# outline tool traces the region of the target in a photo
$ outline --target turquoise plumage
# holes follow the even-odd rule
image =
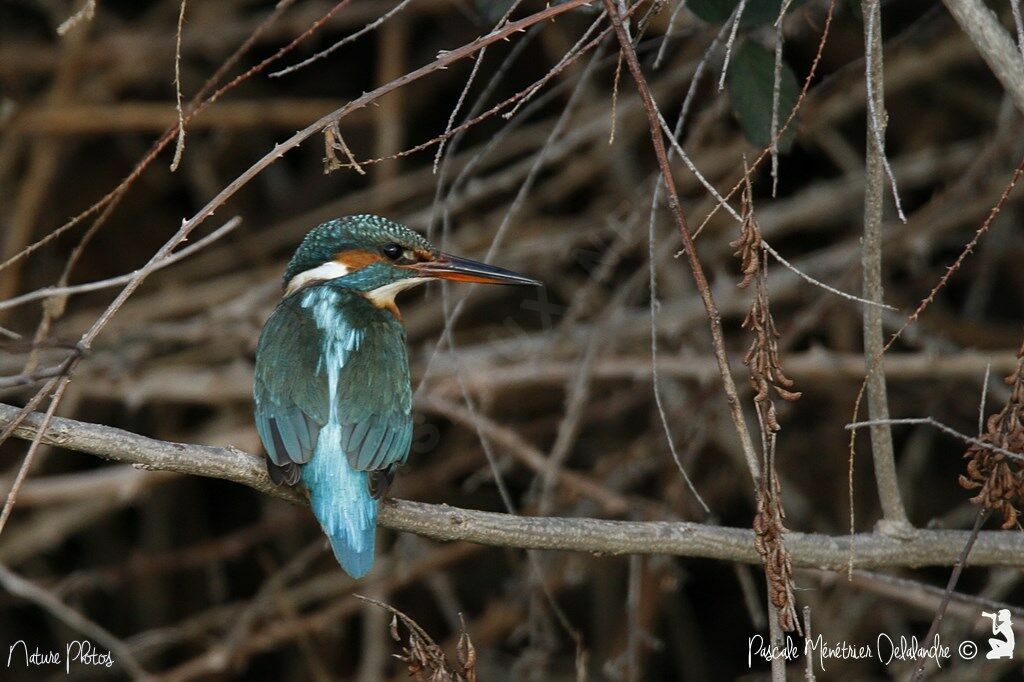
[[[266,323],[257,348],[257,372],[254,383],[256,426],[268,450],[270,470],[276,480],[293,484],[301,479],[309,492],[312,508],[344,569],[355,578],[365,575],[372,566],[378,500],[374,496],[370,473],[385,477],[406,459],[412,435],[411,390],[403,327],[389,311],[378,309],[358,293],[328,281],[302,289],[282,300]]]
[[[305,487],[311,506],[343,569],[357,579],[372,569],[379,498],[387,491],[397,467],[407,459],[412,436],[412,394],[404,331],[394,299],[399,291],[435,278],[509,284],[539,284],[514,273],[439,252],[428,241],[407,227],[373,215],[359,215],[326,222],[308,233],[291,260],[285,275],[285,295],[265,324],[257,346],[253,389],[255,425],[267,453],[267,471],[274,483]]]

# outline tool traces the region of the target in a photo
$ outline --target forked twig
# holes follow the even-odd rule
[[[962,433],[930,417],[919,417],[917,418],[898,418],[879,420],[868,420],[849,423],[844,428],[851,431],[862,428],[883,425],[924,425],[931,426],[970,445],[1001,454],[1020,461],[1024,461],[1024,455],[985,442]]]

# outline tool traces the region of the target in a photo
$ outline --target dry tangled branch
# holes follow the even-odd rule
[[[399,622],[404,625],[408,633],[406,641],[402,646],[402,653],[393,655],[406,665],[409,677],[419,682],[477,682],[476,652],[460,614],[461,627],[456,648],[457,662],[454,666],[449,662],[443,651],[426,632],[411,618],[392,606],[381,601],[357,595],[360,599],[390,612],[392,616],[389,629],[390,636],[397,643],[403,642],[399,629]]]
[[[768,669],[737,645],[763,629],[777,646],[800,606],[814,611],[815,637],[873,643],[881,627],[935,617],[931,635],[984,638],[976,613],[1024,600],[1021,576],[1024,536],[1013,528],[1022,509],[1021,205],[1024,147],[1018,1],[996,14],[976,0],[907,3],[765,0],[501,0],[293,0],[229,3],[19,2],[0,4],[0,218],[0,558],[9,598],[0,603],[0,639],[60,649],[65,626],[113,651],[117,673],[185,680],[287,671],[316,679],[494,678],[735,679]],[[271,485],[261,466],[251,413],[253,348],[291,252],[308,229],[328,218],[372,211],[424,231],[440,248],[522,271],[548,284],[538,291],[459,286],[400,298],[416,392],[414,446],[380,518],[377,569],[356,585],[331,562],[299,494]],[[871,429],[875,468],[848,469],[842,427]],[[843,660],[833,674],[851,678],[903,677],[912,664]],[[973,437],[986,368],[1011,378],[989,397],[1003,408]],[[869,421],[847,424],[867,363]],[[946,592],[919,566],[954,567]],[[977,660],[965,674],[999,675],[998,662]],[[224,211],[242,218],[214,231],[203,224]],[[956,593],[956,580],[971,571],[978,594]],[[387,612],[400,639],[400,658],[390,657]],[[980,530],[992,509],[1010,531]],[[388,611],[355,599],[354,592],[373,595]],[[762,565],[768,594],[751,575]]]
[[[971,445],[965,453],[967,474],[959,477],[960,484],[966,489],[978,491],[970,502],[1002,514],[1002,528],[1009,529],[1017,526],[1021,507],[1024,502],[1024,466],[1021,461],[978,445]],[[988,417],[986,424],[986,432],[979,437],[982,442],[1013,452],[1024,454],[1024,344],[1018,352],[1019,363],[1013,373],[1003,380],[1010,388],[1010,397],[1002,410]]]

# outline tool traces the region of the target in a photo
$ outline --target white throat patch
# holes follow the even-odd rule
[[[379,308],[390,308],[394,306],[394,300],[396,295],[404,290],[431,280],[431,278],[425,277],[414,277],[397,281],[383,286],[365,293],[364,296]]]
[[[300,273],[292,278],[287,285],[285,295],[289,295],[301,288],[313,282],[325,281],[345,276],[351,272],[349,268],[342,264],[335,261],[329,261],[317,267]]]

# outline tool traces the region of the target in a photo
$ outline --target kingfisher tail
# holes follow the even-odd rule
[[[335,555],[342,568],[351,576],[358,579],[366,575],[373,566],[375,547],[375,534],[378,506],[378,501],[371,497],[366,472],[352,469],[345,455],[340,450],[324,451],[319,446],[311,461],[303,466],[302,479],[309,491],[313,511],[329,540]],[[337,442],[321,433],[319,444]]]

